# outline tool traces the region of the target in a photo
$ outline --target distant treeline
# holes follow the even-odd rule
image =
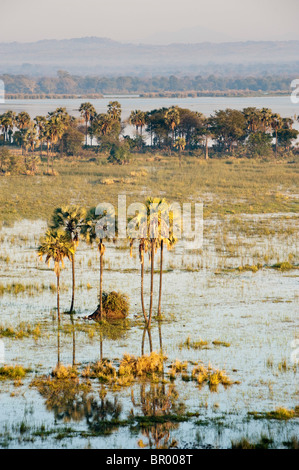
[[[190,76],[178,77],[173,75],[169,76],[144,77],[126,76],[113,77],[81,76],[71,75],[67,72],[59,71],[55,77],[31,77],[23,75],[1,75],[0,79],[4,81],[6,96],[11,98],[17,96],[26,98],[53,97],[59,95],[66,98],[81,96],[96,98],[106,94],[136,94],[153,96],[157,94],[170,94],[178,93],[182,96],[199,96],[211,94],[229,94],[233,95],[242,94],[275,93],[284,93],[289,92],[292,79],[297,78],[289,75],[281,76],[282,75],[237,77],[212,75],[206,76]]]

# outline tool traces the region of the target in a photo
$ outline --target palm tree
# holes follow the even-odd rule
[[[50,112],[48,114],[48,119],[56,118],[60,121],[63,126],[63,133],[62,131],[59,138],[60,140],[60,149],[61,157],[63,154],[63,143],[62,136],[69,126],[73,118],[68,114],[65,107],[60,107],[55,110],[56,111]]]
[[[159,291],[158,316],[161,312],[162,284],[163,260],[163,253],[164,243],[169,250],[178,241],[173,237],[174,222],[173,213],[168,211],[169,207],[165,199],[157,198],[148,198],[145,203],[145,213],[141,211],[138,215],[131,219],[129,222],[134,221],[134,227],[130,226],[134,230],[139,230],[139,257],[141,265],[141,301],[142,309],[146,325],[149,329],[151,325],[153,306],[153,292],[154,270],[154,258],[158,248],[160,247],[160,280]],[[149,252],[151,265],[150,280],[150,299],[149,312],[148,317],[145,312],[143,291],[144,283],[144,253]],[[131,252],[135,238],[130,236],[130,240]]]
[[[65,125],[63,121],[60,117],[61,116],[53,115],[48,120],[46,132],[48,135],[50,139],[50,143],[51,147],[55,144],[61,139],[63,134],[65,130]],[[54,157],[52,152],[52,173],[54,173],[53,163],[54,161]]]
[[[176,106],[169,108],[166,112],[164,117],[166,124],[171,128],[172,134],[172,141],[174,145],[175,132],[175,128],[179,125],[180,121],[180,115],[179,110],[177,106]]]
[[[60,322],[60,273],[62,268],[64,268],[64,258],[71,260],[74,252],[73,245],[64,231],[58,230],[48,230],[45,235],[41,240],[40,244],[38,248],[38,255],[42,261],[43,256],[46,256],[46,263],[50,264],[52,260],[54,263],[54,271],[56,275],[57,281],[57,305],[58,319]]]
[[[278,155],[278,130],[282,128],[283,122],[281,116],[277,113],[273,113],[271,119],[271,126],[275,134],[275,155],[276,159]]]
[[[141,269],[141,303],[142,311],[146,325],[148,321],[145,309],[144,300],[144,254],[148,252],[149,241],[147,237],[147,218],[140,211],[139,214],[134,217],[135,226],[139,228],[142,235],[139,239],[139,257]],[[129,236],[130,244],[130,256],[132,256],[132,250],[135,239]]]
[[[36,116],[34,119],[35,122],[39,133],[40,149],[40,156],[42,156],[42,152],[44,136],[44,133],[47,120],[46,119],[44,116]]]
[[[0,117],[0,126],[2,130],[4,137],[4,142],[10,141],[8,142],[11,143],[11,138],[13,130],[13,128],[15,124],[16,116],[15,112],[11,111],[7,111],[2,115]]]
[[[130,124],[135,126],[136,130],[136,135],[138,134],[138,130],[140,127],[140,133],[142,137],[142,128],[145,126],[146,122],[146,113],[140,110],[134,110],[136,111],[132,111],[129,118],[129,122]]]
[[[263,132],[267,132],[271,127],[272,116],[273,114],[270,108],[263,108],[259,111],[260,117],[260,121],[262,125]]]
[[[65,233],[68,237],[72,245],[73,249],[73,253],[71,258],[72,268],[72,297],[71,301],[70,314],[72,313],[74,308],[75,290],[75,256],[76,250],[78,246],[79,240],[79,236],[81,228],[84,225],[86,217],[86,210],[79,206],[68,206],[64,207],[55,209],[52,220],[52,224],[51,228],[56,229],[60,228],[64,230]]]
[[[108,105],[107,115],[114,121],[120,121],[121,119],[121,106],[119,102],[117,101],[110,101]]]
[[[115,240],[115,233],[113,237],[109,234],[108,230],[106,235],[102,232],[100,236],[98,236],[97,225],[101,220],[104,216],[106,221],[109,220],[108,224],[111,222],[114,226],[114,231],[116,234],[117,228],[115,225],[115,220],[114,213],[104,210],[102,214],[98,215],[96,213],[96,208],[92,208],[87,212],[86,220],[82,228],[81,232],[84,237],[86,242],[89,244],[97,243],[100,256],[100,283],[99,302],[99,306],[97,311],[89,317],[92,318],[98,318],[101,322],[103,315],[103,306],[102,302],[103,292],[103,277],[105,245],[104,245],[103,241],[106,240],[108,241],[112,239]],[[107,225],[104,226],[103,231],[107,230]]]
[[[181,164],[181,154],[184,149],[185,149],[186,145],[186,141],[184,137],[178,137],[175,142],[174,145],[174,147],[179,149],[179,156],[180,166]]]
[[[33,154],[35,147],[38,143],[38,138],[37,133],[35,127],[31,127],[23,131],[23,143],[26,150],[25,161],[25,163],[26,169],[30,171],[30,172],[34,172],[36,168],[36,164],[38,159],[31,159],[31,163],[30,168],[27,168],[27,159],[28,149],[30,148],[33,156]]]
[[[95,117],[96,111],[93,105],[89,102],[84,102],[86,103],[82,103],[79,108],[79,112],[80,112],[82,117],[84,118],[86,127],[86,146],[88,142],[88,140],[87,142],[88,134],[88,122],[89,124],[91,120],[94,115]]]
[[[20,132],[20,134],[23,134],[24,130],[29,128],[31,123],[31,119],[28,113],[26,112],[20,112],[16,117],[15,121],[16,125]],[[21,141],[21,153],[23,153],[23,147],[22,138]]]

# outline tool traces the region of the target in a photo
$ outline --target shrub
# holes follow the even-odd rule
[[[113,291],[109,293],[103,291],[102,298],[102,302],[103,312],[104,316],[111,318],[124,318],[128,316],[129,310],[129,303],[127,295],[117,292]]]

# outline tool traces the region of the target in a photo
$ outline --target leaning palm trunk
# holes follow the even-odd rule
[[[152,314],[153,296],[153,290],[154,272],[154,251],[155,249],[154,244],[154,240],[151,240],[151,275],[150,294],[150,302],[149,313],[148,324],[148,328],[150,328],[151,324]]]
[[[158,316],[162,315],[161,314],[161,308],[162,290],[162,281],[163,263],[163,239],[161,240],[160,255],[160,275],[159,292],[158,310]]]
[[[151,330],[146,327],[145,326],[143,333],[141,347],[141,353],[142,357],[144,355],[145,347],[145,341],[146,331],[148,334],[149,341],[149,345],[150,353],[151,353],[153,349],[152,345]]]

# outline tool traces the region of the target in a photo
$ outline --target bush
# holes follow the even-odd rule
[[[119,164],[123,164],[127,162],[128,160],[129,151],[129,147],[127,143],[123,143],[119,144],[114,143],[111,148],[108,160],[109,163]]]
[[[249,139],[248,137],[247,147],[252,157],[263,157],[270,156],[272,153],[272,136],[269,134],[262,132],[257,132],[254,134],[250,134]]]
[[[129,303],[127,295],[113,291],[109,293],[103,291],[102,298],[102,303],[103,313],[105,317],[112,318],[124,318],[128,316],[129,310]]]

